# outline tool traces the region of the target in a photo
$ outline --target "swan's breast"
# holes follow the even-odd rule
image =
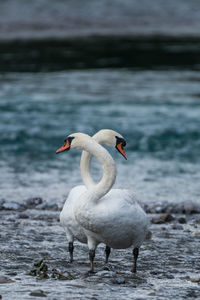
[[[74,213],[74,207],[76,202],[82,193],[84,193],[86,190],[85,186],[77,186],[71,190],[60,214],[60,221],[65,231],[67,236],[71,236],[75,238],[81,242],[86,243],[87,241],[86,237],[82,228],[78,223],[75,218]]]

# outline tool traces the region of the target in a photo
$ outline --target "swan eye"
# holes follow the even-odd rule
[[[126,146],[126,142],[127,141],[123,140],[122,145],[124,148]]]
[[[123,138],[116,136],[116,148],[118,144],[121,144],[123,148],[124,147],[126,146],[126,142]]]
[[[124,148],[126,145],[126,143],[124,139],[120,137],[117,137],[116,135],[116,144],[115,148],[123,155],[126,160],[127,158]]]
[[[73,140],[75,137],[70,136],[66,138],[65,141],[65,142],[68,141],[71,146],[72,139]]]

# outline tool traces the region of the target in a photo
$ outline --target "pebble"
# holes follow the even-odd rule
[[[200,238],[200,232],[195,232],[192,234],[196,237]]]
[[[17,274],[17,272],[10,272],[8,273],[7,274],[7,275],[12,276],[16,276]]]
[[[187,222],[185,218],[184,217],[180,217],[179,219],[178,217],[178,222],[181,224],[186,224]]]
[[[191,214],[191,213],[194,209],[194,203],[191,201],[185,201],[184,204],[184,210],[186,214]]]
[[[152,218],[151,222],[154,224],[162,224],[168,222],[170,222],[174,220],[174,217],[170,214],[162,214],[164,215],[160,215],[159,217]]]
[[[146,236],[146,240],[151,240],[152,238],[152,232],[150,231],[148,231]]]
[[[114,276],[117,274],[115,272],[111,271],[108,270],[108,271],[104,269],[103,271],[99,271],[95,274],[98,276],[105,277],[109,277]]]
[[[43,290],[36,290],[31,292],[30,293],[29,295],[31,296],[40,297],[46,297],[46,295]]]
[[[2,210],[2,207],[5,202],[5,200],[4,199],[0,199],[0,210]]]
[[[200,219],[196,219],[196,223],[199,224],[200,224]]]
[[[198,297],[195,291],[189,291],[186,295],[187,298],[197,298]]]
[[[0,284],[10,283],[15,282],[13,280],[5,276],[0,276]]]
[[[151,296],[155,296],[156,295],[156,291],[154,290],[152,290],[148,292],[148,295]]]
[[[70,273],[66,271],[64,273],[59,271],[56,269],[52,269],[51,273],[51,277],[59,280],[72,280],[76,278]]]
[[[196,203],[195,203],[192,201],[185,201],[184,204],[184,211],[186,214],[199,213],[200,213],[200,205]]]
[[[32,197],[34,198],[30,198],[25,201],[27,208],[35,208],[35,207],[43,202],[43,199],[40,197]]]
[[[24,213],[20,213],[18,216],[19,219],[28,219],[29,217],[29,215]]]
[[[36,209],[47,210],[52,210],[56,211],[58,210],[58,206],[57,203],[50,201],[46,202],[44,202],[36,206]]]
[[[170,227],[174,230],[183,230],[183,226],[179,224],[175,224]]]
[[[124,284],[125,282],[125,278],[121,276],[117,277],[112,281],[114,284]]]
[[[200,277],[199,276],[197,277],[191,278],[191,282],[196,283],[200,283]]]
[[[3,203],[2,208],[2,209],[7,210],[12,210],[17,211],[24,210],[25,208],[24,206],[16,202],[12,201],[11,202],[7,202]]]
[[[174,276],[171,274],[165,274],[165,277],[168,279],[174,279]]]

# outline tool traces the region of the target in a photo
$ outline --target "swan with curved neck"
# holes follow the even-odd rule
[[[83,151],[80,164],[82,178],[85,185],[75,187],[71,190],[63,208],[60,215],[60,220],[63,227],[66,233],[66,236],[69,243],[70,262],[73,262],[74,240],[75,238],[80,242],[87,243],[87,238],[84,231],[80,225],[76,220],[74,215],[74,211],[75,201],[77,201],[81,194],[85,192],[87,187],[88,189],[95,185],[90,174],[90,164],[92,156],[90,153]],[[107,129],[103,129],[96,133],[93,137],[97,142],[101,144],[105,144],[111,147],[115,147],[126,159],[126,155],[123,147],[124,147],[126,143],[123,137],[117,132],[113,130]],[[110,247],[106,246],[105,252],[106,254],[106,262],[107,264],[110,252]]]
[[[80,195],[79,199],[76,201],[74,209],[75,218],[82,227],[87,238],[91,268],[92,272],[94,267],[93,263],[95,255],[95,250],[98,244],[102,242],[112,248],[123,249],[133,246],[134,263],[131,271],[136,272],[136,265],[139,249],[139,248],[145,239],[148,228],[148,220],[146,214],[137,202],[126,190],[113,190],[112,194],[109,192],[115,182],[116,174],[115,164],[111,156],[106,149],[105,149],[93,139],[87,135],[82,133],[75,133],[68,136],[65,141],[65,145],[58,150],[57,151],[58,153],[66,150],[73,149],[85,150],[96,157],[102,165],[103,171],[103,175],[99,183],[91,187]]]

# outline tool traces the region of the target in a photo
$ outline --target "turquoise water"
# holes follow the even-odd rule
[[[0,109],[1,113],[0,124],[0,164],[1,168],[0,179],[1,199],[20,201],[32,196],[41,196],[48,200],[53,199],[61,203],[71,188],[81,182],[79,167],[80,151],[73,151],[57,155],[55,153],[56,149],[61,146],[66,135],[78,131],[87,133],[91,135],[100,129],[105,128],[115,129],[126,138],[128,159],[126,162],[113,148],[111,152],[117,164],[118,172],[116,186],[133,189],[139,197],[146,201],[176,201],[191,200],[198,201],[200,197],[200,189],[199,185],[200,175],[200,76],[198,71],[158,71],[132,71],[124,69],[106,70],[74,71],[47,73],[6,73],[0,75]],[[94,161],[93,175],[98,178],[99,169],[96,161]]]

